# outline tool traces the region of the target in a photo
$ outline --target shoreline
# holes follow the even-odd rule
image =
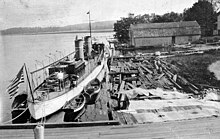
[[[67,31],[53,32],[45,32],[31,33],[17,33],[5,34],[1,34],[2,36],[13,35],[40,35],[44,34],[42,35],[47,34],[64,34],[79,33],[89,33],[89,30],[78,30],[74,31]],[[105,30],[92,30],[93,33],[103,33],[110,32],[114,32],[114,30],[112,29],[109,29]]]

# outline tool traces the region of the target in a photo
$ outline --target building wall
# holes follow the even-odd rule
[[[137,47],[152,46],[167,46],[172,45],[172,36],[168,36],[170,37],[155,37],[149,38],[151,37],[147,38],[134,38],[133,42],[135,43],[131,44]],[[186,43],[194,41],[199,39],[200,37],[200,35],[195,35],[193,36],[175,36],[175,44],[186,44]]]
[[[192,41],[192,36],[176,36],[175,39],[175,44],[183,44],[190,41],[191,39]]]
[[[160,37],[156,38],[135,38],[134,40],[135,44],[132,44],[137,47],[148,46],[167,46],[171,44],[172,38],[173,37]]]
[[[194,41],[198,40],[200,37],[200,35],[194,35],[192,36],[176,36],[175,40],[175,44],[183,44]]]
[[[131,45],[136,46],[134,47],[149,46],[167,46],[173,44],[171,43],[180,44],[186,44],[186,43],[194,41],[200,38],[201,34],[201,30],[199,24],[195,21],[189,21],[187,22],[177,22],[163,23],[159,23],[141,24],[131,25],[129,32],[129,33],[131,40]]]

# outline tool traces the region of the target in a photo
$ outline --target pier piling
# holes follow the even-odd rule
[[[37,125],[34,129],[34,138],[37,139],[44,139],[44,126],[42,125]]]

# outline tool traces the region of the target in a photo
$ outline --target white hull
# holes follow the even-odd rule
[[[67,101],[69,101],[80,94],[83,90],[86,85],[92,80],[94,79],[99,75],[101,71],[106,69],[104,67],[106,63],[106,61],[104,57],[100,65],[99,65],[81,82],[76,87],[62,95],[50,100],[46,100],[41,102],[37,102],[33,103],[34,102],[28,102],[28,107],[32,117],[37,120],[41,118],[45,117],[51,114],[52,114],[60,109],[65,105]]]

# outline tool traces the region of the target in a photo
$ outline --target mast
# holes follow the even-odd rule
[[[91,22],[90,15],[90,11],[86,14],[89,14],[89,24],[90,36],[92,39],[91,28]]]
[[[34,99],[32,90],[29,78],[26,66],[25,62],[24,65],[25,69],[28,82],[30,90],[31,96],[34,103]]]

